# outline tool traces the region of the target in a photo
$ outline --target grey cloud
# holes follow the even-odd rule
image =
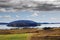
[[[36,11],[60,10],[60,5],[57,4],[56,3],[54,4],[52,3],[52,4],[49,4],[49,3],[40,3],[36,1],[25,1],[23,0],[23,1],[20,1],[20,0],[0,0],[0,12],[7,12],[8,11],[8,12],[15,12],[15,11],[20,11],[20,10],[32,10],[35,11],[36,10]],[[56,5],[55,4],[56,4]]]

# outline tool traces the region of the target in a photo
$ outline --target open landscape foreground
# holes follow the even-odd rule
[[[6,30],[8,29],[4,30],[0,30],[0,40],[60,40],[60,28],[55,28],[49,29],[45,30],[47,29],[43,29],[31,28],[26,28],[28,29],[24,28],[26,29],[14,29]]]
[[[27,38],[28,34],[10,34],[6,35],[0,35],[0,40],[27,40]]]

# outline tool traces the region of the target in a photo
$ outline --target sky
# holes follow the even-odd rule
[[[60,2],[59,1],[58,2],[56,0],[26,0],[26,1],[25,0],[0,0],[0,12],[15,12],[21,10],[21,9],[25,9],[26,10],[27,8],[26,9],[25,8],[22,8],[22,6],[25,6],[28,7],[29,5],[30,7],[32,6],[33,8],[35,4],[35,8],[39,3],[41,4],[40,2],[44,3],[53,4],[56,5],[57,7],[60,7]],[[33,1],[37,3],[34,3],[29,1]],[[21,4],[21,2],[23,3]],[[21,9],[18,8],[21,8]],[[23,2],[22,2],[23,1]],[[29,10],[30,10],[30,9]]]
[[[60,22],[59,20],[60,20],[59,16],[60,18],[60,12],[58,11],[36,11],[28,10],[24,10],[14,9],[14,7],[15,7],[19,8],[21,4],[20,5],[20,1],[24,1],[25,3],[25,0],[0,0],[0,22],[9,22],[17,20],[32,20],[38,22]],[[44,2],[47,1],[52,2],[57,0],[32,0],[35,1],[41,1],[39,2],[44,1]],[[28,1],[30,0],[26,0]],[[16,11],[17,10],[19,11]]]
[[[14,0],[0,0],[0,22],[5,23],[7,23],[18,20],[31,20],[39,23],[44,22],[59,23],[58,22],[60,23],[60,10],[58,11],[59,10],[55,11],[57,10],[51,11],[53,10],[49,11],[35,11],[28,9],[30,10],[24,10],[14,9],[14,7],[15,7],[19,8],[20,6],[20,1],[22,0],[16,0],[18,1]],[[35,1],[41,1],[39,2],[44,1],[44,2],[47,1],[50,3],[56,0],[32,0]],[[1,26],[0,24],[0,28],[9,28],[5,26]],[[43,26],[45,26],[44,24]],[[55,26],[57,26],[56,24]],[[5,2],[2,2],[3,1]],[[24,4],[25,4],[25,3],[24,2]],[[60,4],[60,3],[59,2],[59,4]],[[32,6],[33,6],[33,5],[32,4]],[[60,5],[59,6],[60,8]],[[49,26],[49,25],[48,24],[48,26]],[[51,25],[50,24],[50,26],[51,26]],[[54,26],[54,25],[53,24],[53,26]],[[59,24],[59,26],[60,26],[60,25]],[[42,26],[41,25],[41,27],[42,27]]]
[[[60,22],[60,11],[39,11],[41,12],[37,11],[34,12],[30,11],[20,11],[16,12],[0,12],[0,22],[10,22],[18,20],[30,20],[38,22]]]

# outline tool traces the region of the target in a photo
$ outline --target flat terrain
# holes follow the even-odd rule
[[[60,28],[47,29],[47,30],[42,29],[30,28],[32,29],[26,28],[28,29],[24,28],[26,29],[16,29],[4,30],[0,30],[0,40],[60,40]]]
[[[60,28],[54,28],[52,29],[43,30],[39,30],[35,31],[39,33],[35,33],[31,36],[30,40],[60,40]]]
[[[0,40],[27,40],[28,34],[9,34],[7,35],[0,35]]]

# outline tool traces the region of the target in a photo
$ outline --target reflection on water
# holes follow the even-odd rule
[[[60,24],[44,24],[40,26],[39,25],[39,29],[41,26],[41,28],[46,27],[60,27]]]
[[[37,26],[38,28],[49,27],[60,27],[60,24],[42,24],[41,26]],[[6,29],[15,28],[13,27],[9,27],[5,25],[0,25],[0,29]]]

